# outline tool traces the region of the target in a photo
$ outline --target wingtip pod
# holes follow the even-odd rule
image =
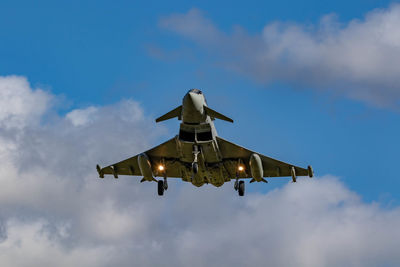
[[[291,170],[292,181],[294,184],[297,180],[297,177],[295,167],[293,166],[289,169]]]
[[[99,178],[104,178],[104,173],[103,173],[101,168],[97,163],[96,168],[96,169],[99,175]]]
[[[314,175],[314,172],[312,167],[310,164],[307,168],[308,170],[308,174],[311,179]]]

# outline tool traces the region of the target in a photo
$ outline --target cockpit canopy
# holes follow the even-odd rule
[[[190,90],[189,91],[189,92],[198,94],[202,94],[202,91],[198,89],[192,89]]]

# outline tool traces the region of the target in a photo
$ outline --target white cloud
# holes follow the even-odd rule
[[[3,128],[14,128],[12,127],[22,128],[29,124],[36,123],[48,108],[50,100],[50,95],[39,89],[32,90],[28,82],[24,77],[18,76],[0,76],[0,127]]]
[[[265,195],[248,195],[244,203],[239,204],[235,201],[232,206],[225,204],[217,204],[213,212],[216,218],[208,218],[195,222],[180,234],[180,255],[189,255],[183,259],[187,265],[190,261],[199,262],[198,266],[204,265],[208,262],[214,262],[215,266],[243,265],[258,266],[267,263],[272,266],[395,266],[400,262],[400,258],[397,254],[398,239],[400,234],[395,228],[400,219],[400,209],[386,211],[377,204],[368,204],[362,203],[357,195],[347,189],[339,181],[332,177],[325,177],[317,180],[303,179],[296,184],[288,184],[284,188],[273,191]],[[228,209],[219,219],[218,210]],[[196,250],[196,254],[188,253]]]
[[[235,26],[233,33],[225,33],[218,29],[211,20],[203,16],[199,10],[193,9],[185,14],[174,14],[160,20],[161,27],[177,33],[208,49],[218,63],[229,69],[242,73],[260,82],[267,83],[273,81],[281,81],[290,83],[296,86],[310,87],[320,90],[328,90],[332,92],[338,92],[350,98],[357,99],[377,106],[399,107],[400,93],[400,27],[400,4],[394,4],[386,9],[377,9],[370,12],[362,19],[355,19],[345,24],[339,23],[335,15],[331,14],[324,16],[317,25],[304,25],[296,23],[273,22],[266,25],[261,33],[254,35],[249,34],[239,26]]]
[[[48,222],[42,220],[38,220],[26,222],[22,222],[18,220],[10,219],[7,223],[6,227],[7,231],[7,237],[0,244],[0,261],[3,266],[16,266],[20,267],[27,266],[94,266],[98,266],[99,262],[107,263],[112,250],[113,249],[101,246],[95,247],[83,247],[79,245],[69,248],[63,246],[64,232],[65,230],[61,227],[52,232],[48,228]]]
[[[170,187],[163,198],[156,196],[156,185],[152,183],[139,183],[138,177],[121,177],[117,180],[109,176],[99,180],[94,167],[97,162],[110,163],[132,155],[146,149],[163,130],[155,127],[152,119],[146,117],[137,102],[127,100],[113,105],[72,111],[65,116],[44,124],[28,124],[21,128],[10,128],[6,126],[0,128],[0,261],[5,266],[156,266],[262,266],[266,264],[273,266],[399,266],[400,260],[397,249],[400,245],[400,232],[396,230],[400,222],[400,209],[396,207],[389,209],[381,207],[378,203],[364,203],[357,194],[349,190],[337,179],[329,176],[313,179],[301,179],[295,184],[289,184],[265,194],[248,194],[243,199],[237,196],[230,183],[221,188],[206,186],[199,188],[170,179]],[[30,102],[35,100],[34,90],[28,87],[27,94],[16,100]],[[84,118],[84,123],[71,123],[71,114],[79,114],[74,118]],[[28,113],[21,111],[13,120],[18,121]],[[0,125],[8,123],[8,117],[0,115]],[[10,96],[11,92],[2,92],[1,97]],[[53,97],[48,93],[43,93],[46,100]],[[18,139],[10,134],[10,130],[19,135]],[[45,114],[49,110],[41,110],[39,114]],[[3,97],[0,102],[9,103]],[[33,108],[32,113],[39,112]]]
[[[84,109],[76,109],[66,114],[66,118],[71,121],[71,123],[75,126],[86,125],[92,118],[93,120],[93,115],[99,110],[95,107],[92,106]]]

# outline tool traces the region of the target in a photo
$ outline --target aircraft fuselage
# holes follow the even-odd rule
[[[216,140],[217,133],[212,119],[206,113],[204,106],[207,106],[205,98],[201,91],[196,89],[192,89],[184,96],[182,106],[182,122],[180,126],[180,131],[178,137],[178,142],[180,143],[181,151],[180,160],[189,164],[198,164],[198,171],[191,171],[191,176],[189,180],[196,186],[201,186],[205,183],[210,183],[219,187],[225,182],[222,164],[222,160],[218,148],[218,144]]]

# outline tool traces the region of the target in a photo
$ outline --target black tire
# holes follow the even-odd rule
[[[164,182],[161,180],[159,180],[158,183],[158,195],[161,196],[163,195],[164,191]]]
[[[244,181],[239,181],[238,191],[239,195],[240,196],[244,196],[245,189],[245,185]]]
[[[198,173],[198,163],[197,162],[193,163],[192,169],[193,167],[193,173],[196,174]]]

